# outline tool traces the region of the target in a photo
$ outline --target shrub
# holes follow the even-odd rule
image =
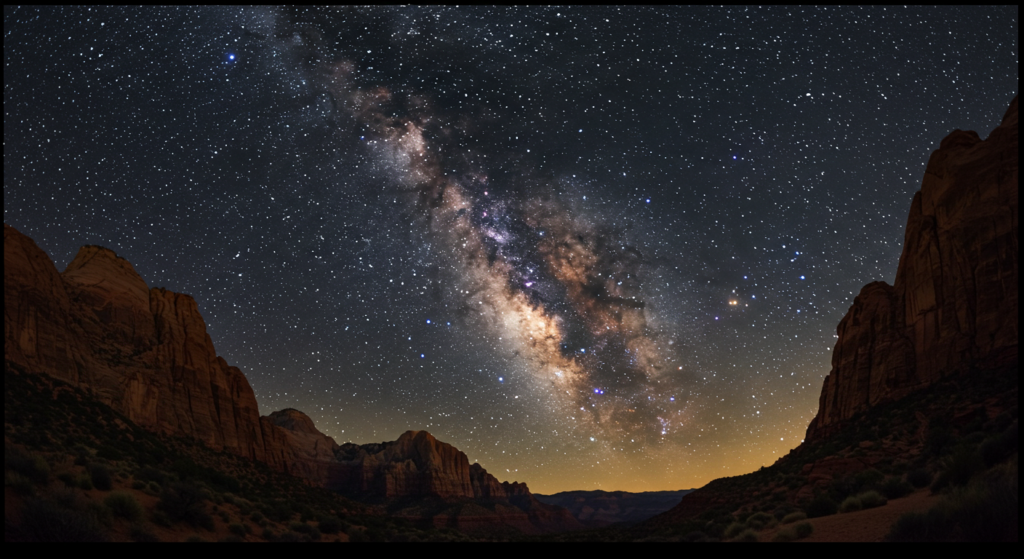
[[[58,480],[59,480],[69,487],[78,487],[78,479],[76,475],[72,472],[68,471],[64,471],[56,475]]]
[[[906,475],[906,481],[916,488],[921,488],[929,486],[931,484],[933,477],[931,473],[926,468],[918,468],[908,472]]]
[[[957,486],[966,485],[975,474],[979,472],[985,467],[982,458],[976,450],[971,448],[961,447],[944,461],[950,484]]]
[[[132,521],[142,519],[145,510],[131,494],[123,491],[113,491],[104,500],[104,504],[109,508],[114,515]]]
[[[758,535],[756,531],[752,529],[745,529],[739,534],[734,538],[730,541],[737,542],[758,542]]]
[[[137,542],[149,543],[152,542],[159,542],[160,540],[155,534],[148,530],[143,526],[135,523],[131,528],[129,536],[132,541]]]
[[[86,507],[86,501],[80,492],[73,488],[65,486],[54,488],[48,491],[45,497],[47,500],[67,509],[78,510],[84,510]]]
[[[308,541],[308,536],[301,535],[295,532],[291,531],[286,531],[280,535],[277,539],[277,541],[282,542],[286,542],[293,543],[297,542]]]
[[[289,528],[293,531],[299,533],[310,533],[313,527],[310,525],[303,522],[290,522]]]
[[[763,512],[758,512],[749,517],[746,522],[746,526],[753,529],[758,530],[762,528],[775,519],[771,515]]]
[[[300,522],[308,522],[315,519],[316,516],[313,510],[309,507],[305,505],[300,505],[293,507],[296,511],[300,513]]]
[[[113,521],[113,515],[109,508],[108,508],[102,503],[89,500],[85,501],[85,513],[101,524],[109,527]]]
[[[148,486],[146,482],[137,479],[132,481],[131,486],[132,489],[141,491],[147,488]]]
[[[1015,420],[1004,432],[996,436],[985,441],[979,448],[979,453],[987,466],[991,466],[1008,457],[1014,452],[1017,451],[1019,442],[1018,435],[1018,424]]]
[[[361,529],[354,529],[348,532],[349,540],[351,542],[367,542],[371,541],[368,535],[365,530]]]
[[[36,499],[30,499],[23,508],[21,523],[17,528],[17,539],[36,542],[101,542],[107,539],[103,531],[93,518],[78,511],[63,509],[53,503]]]
[[[215,524],[214,520],[212,516],[204,512],[200,512],[194,519],[192,522],[193,525],[204,529],[208,531],[215,531]]]
[[[5,471],[5,487],[10,487],[17,493],[24,496],[28,496],[34,494],[35,490],[35,486],[30,479],[19,473],[14,471]]]
[[[320,531],[318,528],[302,522],[292,522],[289,527],[294,532],[306,535],[310,540],[315,541],[319,540],[321,535]]]
[[[893,476],[888,478],[880,485],[881,492],[889,499],[895,499],[903,497],[913,492],[913,488],[911,484],[899,477]]]
[[[797,539],[795,531],[791,528],[786,528],[779,531],[774,537],[772,541],[777,542],[788,542],[793,541]]]
[[[690,542],[709,542],[713,541],[712,538],[705,533],[700,531],[694,531],[682,536],[681,541]]]
[[[193,543],[204,543],[205,541],[202,537],[197,534],[193,534],[185,539],[184,542]]]
[[[273,531],[269,528],[265,528],[262,532],[262,536],[264,540],[270,541],[274,541],[275,539],[275,535]]]
[[[801,511],[797,511],[799,512],[794,512],[787,515],[781,520],[782,524],[791,524],[798,521],[807,519],[807,514]]]
[[[110,469],[104,465],[100,464],[91,464],[89,467],[89,473],[91,482],[94,487],[102,491],[110,491],[112,488],[113,481]]]
[[[151,466],[145,466],[135,474],[135,478],[144,481],[156,483],[159,486],[166,485],[169,480],[169,475],[166,473]]]
[[[807,522],[802,522],[795,525],[794,529],[796,533],[797,539],[802,539],[810,536],[813,531],[813,527],[811,523]]]
[[[874,508],[882,506],[887,503],[887,499],[876,491],[872,490],[859,494],[857,497],[862,509]]]
[[[197,526],[203,526],[212,524],[212,517],[205,513],[203,504],[204,500],[201,490],[193,484],[184,482],[170,484],[162,493],[156,507],[166,513],[172,521],[185,521]]]
[[[746,529],[745,524],[738,522],[734,522],[727,527],[723,533],[723,537],[727,539],[733,539]]]
[[[150,519],[153,524],[164,527],[169,527],[173,524],[170,518],[163,510],[153,510],[150,514]]]
[[[879,470],[871,468],[858,473],[855,477],[856,487],[856,491],[862,491],[874,488],[880,483],[882,482],[885,476]]]
[[[262,513],[258,511],[253,511],[250,516],[250,519],[255,522],[259,522],[264,519],[264,517]]]
[[[50,469],[48,464],[41,456],[27,453],[13,446],[5,446],[5,469],[9,469],[14,471],[36,484],[44,484],[48,482],[50,474]]]
[[[291,507],[286,501],[281,500],[277,500],[262,510],[263,514],[275,522],[284,522],[290,520],[293,514],[293,511]]]
[[[806,513],[808,518],[816,518],[836,514],[838,507],[836,503],[825,495],[821,495],[812,500],[806,507]]]
[[[321,518],[318,524],[318,529],[325,534],[337,534],[341,529],[341,520],[335,516],[326,516]]]
[[[228,525],[228,530],[233,534],[240,537],[244,537],[247,532],[244,525],[240,523],[232,523]]]
[[[957,487],[938,504],[925,513],[907,513],[897,520],[886,539],[890,541],[924,541],[1017,542],[1019,529],[1018,486],[1015,472],[1010,475],[992,480],[977,480],[966,487]]]
[[[855,496],[850,496],[843,501],[839,507],[839,511],[843,513],[855,512],[861,510],[863,507],[860,500]]]
[[[88,491],[94,489],[94,486],[90,474],[84,474],[79,478],[78,483],[78,487],[83,490]]]

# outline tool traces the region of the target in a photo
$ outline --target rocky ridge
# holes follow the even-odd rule
[[[817,415],[808,426],[806,440],[820,440],[858,413],[883,402],[897,400],[943,378],[976,369],[995,369],[1018,363],[1018,100],[1015,96],[1000,125],[984,141],[974,132],[957,130],[942,140],[939,148],[930,157],[920,191],[913,198],[907,224],[903,250],[893,286],[878,281],[864,286],[838,327],[831,371],[824,381]]]
[[[194,298],[147,285],[130,263],[107,248],[85,245],[61,274],[51,260],[31,239],[5,223],[4,236],[5,361],[23,371],[50,375],[79,387],[144,428],[160,434],[193,438],[216,450],[256,460],[320,486],[363,498],[394,499],[423,498],[483,500],[508,504],[504,513],[434,521],[463,527],[501,522],[532,532],[579,527],[566,510],[536,502],[524,483],[499,482],[478,464],[470,465],[466,454],[423,431],[408,431],[395,441],[369,445],[339,444],[316,428],[309,416],[291,408],[260,417],[254,393],[243,373],[217,355]]]

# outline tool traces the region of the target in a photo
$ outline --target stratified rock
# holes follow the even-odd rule
[[[5,361],[13,363],[28,371],[43,372],[73,384],[78,384],[82,349],[80,330],[71,320],[71,303],[63,282],[52,261],[32,240],[4,223],[4,283]]]
[[[288,408],[260,418],[268,462],[278,465],[285,472],[307,480],[318,486],[330,487],[340,467],[335,457],[335,453],[339,447],[333,439],[317,430],[311,419],[300,411]]]
[[[363,445],[346,444],[339,447],[336,456],[348,472],[345,480],[338,480],[338,486],[332,487],[348,494],[378,496],[386,498],[436,496],[443,498],[471,498],[475,496],[470,477],[470,464],[466,455],[451,445],[438,441],[426,431],[407,431],[400,436],[398,440],[379,444]]]
[[[469,464],[468,457],[455,447],[437,440],[427,431],[406,431],[397,441],[363,445],[347,444],[339,446],[335,452],[338,463],[331,467],[326,486],[355,497],[406,501],[417,498],[439,498],[451,501],[470,500],[490,503],[490,508],[469,506],[435,516],[432,520],[436,526],[472,530],[499,525],[514,527],[526,533],[535,533],[578,529],[582,527],[565,508],[537,502],[525,483],[499,481],[478,464]]]
[[[243,374],[217,356],[194,298],[160,289],[150,289],[130,264],[110,250],[95,246],[84,246],[62,274],[58,274],[49,258],[28,238],[4,224],[5,281],[5,360],[29,372],[45,373],[81,387],[143,427],[161,433],[196,438],[212,448],[260,460],[266,460],[255,396]]]
[[[1001,124],[983,142],[976,133],[957,130],[945,138],[929,160],[921,190],[913,198],[900,263],[893,287],[879,281],[865,286],[840,324],[831,369],[823,384],[818,413],[808,428],[806,440],[824,438],[845,420],[873,405],[900,398],[948,376],[979,369],[994,369],[1017,363],[1018,333],[1018,101],[1015,96]]]
[[[260,418],[254,392],[242,372],[217,356],[194,298],[159,288],[150,289],[129,262],[103,247],[84,246],[62,275],[57,273],[52,261],[32,240],[5,224],[4,232],[5,362],[27,373],[44,373],[78,386],[144,428],[163,434],[194,438],[209,447],[257,460],[313,483],[356,496],[384,500],[425,498],[446,501],[485,500],[491,508],[470,505],[466,514],[441,514],[435,523],[464,528],[502,524],[532,533],[580,527],[566,510],[536,502],[524,483],[500,483],[455,447],[439,441],[425,431],[407,431],[397,441],[365,445],[340,445],[316,428],[309,416],[290,408]]]

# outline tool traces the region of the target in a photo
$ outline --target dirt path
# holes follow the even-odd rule
[[[901,499],[891,500],[884,506],[850,513],[842,513],[808,520],[815,530],[808,538],[798,541],[807,542],[873,542],[882,541],[892,525],[903,513],[914,511],[926,511],[937,503],[941,497],[930,494],[929,489],[923,489]],[[760,541],[770,541],[781,527],[760,533]]]

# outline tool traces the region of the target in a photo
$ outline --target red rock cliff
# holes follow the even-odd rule
[[[921,189],[913,198],[902,253],[893,287],[878,281],[865,286],[840,324],[830,372],[824,382],[817,415],[808,427],[807,441],[824,437],[846,419],[881,402],[895,400],[947,376],[980,369],[1008,366],[1017,362],[1018,323],[1018,101],[1015,96],[1000,125],[983,142],[975,132],[957,130],[945,138],[929,160]]]
[[[266,456],[254,392],[242,373],[216,354],[195,300],[185,295],[149,288],[129,263],[106,248],[84,246],[62,275],[57,273],[52,261],[32,240],[4,224],[5,360],[31,372],[42,372],[85,388],[98,398],[142,426],[160,433],[193,437],[213,448],[264,461]]]
[[[62,275],[57,272],[51,260],[31,239],[4,224],[5,361],[29,373],[45,373],[81,387],[143,427],[159,433],[196,438],[212,448],[258,460],[319,485],[356,495],[383,498],[432,497],[507,501],[517,507],[511,514],[524,526],[576,526],[566,510],[537,503],[524,483],[501,483],[456,448],[423,431],[407,431],[396,441],[378,444],[339,446],[332,438],[318,431],[309,416],[290,408],[260,418],[254,393],[242,372],[217,356],[194,298],[159,288],[150,289],[129,262],[104,247],[84,246]]]

